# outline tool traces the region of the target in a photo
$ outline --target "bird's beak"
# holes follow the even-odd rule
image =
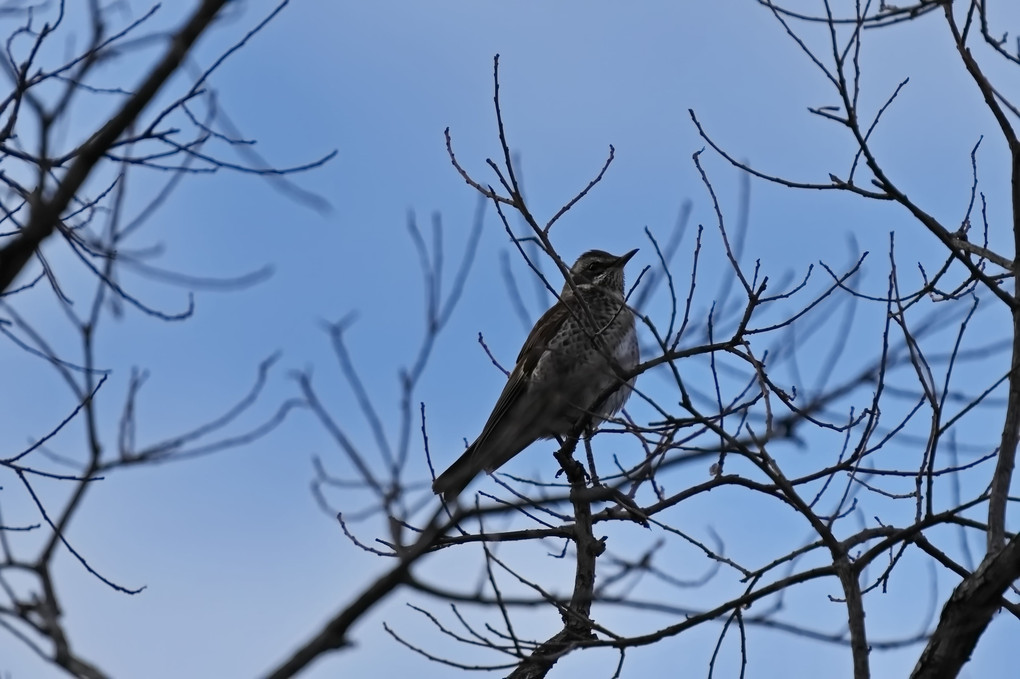
[[[618,258],[614,266],[619,268],[623,268],[628,261],[638,252],[638,249],[634,249]]]

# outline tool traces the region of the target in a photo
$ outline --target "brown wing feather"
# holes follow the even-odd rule
[[[570,310],[562,301],[558,301],[543,314],[535,325],[524,343],[517,359],[517,367],[523,367],[525,373],[530,373],[534,368],[544,350],[544,348],[556,334],[564,321],[570,316]],[[526,361],[527,365],[521,366]]]
[[[546,346],[558,331],[563,322],[569,315],[569,310],[562,302],[558,302],[542,315],[525,341],[512,372],[475,444],[476,448],[481,448],[484,442],[507,413],[527,386],[527,380],[525,376],[530,375],[544,352]]]

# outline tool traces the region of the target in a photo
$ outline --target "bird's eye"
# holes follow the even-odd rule
[[[586,266],[586,270],[592,272],[597,271],[600,267],[599,262],[593,261]]]

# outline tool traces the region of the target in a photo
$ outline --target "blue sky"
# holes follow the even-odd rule
[[[733,154],[775,174],[818,183],[847,166],[853,151],[847,134],[806,109],[836,102],[824,79],[758,3],[742,1],[615,3],[320,3],[298,0],[218,72],[213,82],[231,119],[275,166],[300,164],[337,148],[333,162],[295,181],[333,204],[325,215],[293,203],[256,178],[227,173],[189,178],[135,245],[165,244],[162,266],[200,275],[234,275],[271,263],[273,278],[243,293],[199,292],[194,319],[169,325],[131,311],[100,329],[101,363],[112,371],[98,408],[112,446],[131,365],[151,372],[140,403],[138,439],[151,442],[204,422],[245,393],[262,358],[282,351],[265,397],[241,424],[255,425],[298,390],[287,371],[310,369],[324,401],[353,439],[371,450],[371,436],[339,374],[320,322],[359,312],[347,338],[368,389],[384,413],[396,412],[399,367],[411,362],[422,328],[420,277],[406,222],[410,210],[424,227],[440,212],[451,263],[463,248],[477,198],[449,165],[442,133],[449,126],[460,161],[479,178],[490,180],[483,160],[500,156],[492,106],[492,57],[500,53],[503,110],[512,145],[521,155],[531,209],[548,216],[595,175],[612,143],[617,156],[603,183],[554,227],[554,242],[567,260],[592,246],[619,253],[639,246],[635,269],[655,263],[643,228],[665,239],[684,200],[693,203],[691,222],[706,225],[705,291],[697,310],[704,314],[726,269],[711,228],[715,218],[690,156],[703,146],[687,113],[689,108]],[[57,574],[73,642],[82,655],[116,677],[237,677],[257,675],[273,666],[384,566],[351,545],[308,492],[314,454],[343,476],[347,469],[325,431],[301,411],[255,445],[195,461],[114,473],[90,494],[68,536],[95,568],[123,585],[148,587],[134,598],[112,592],[63,554]],[[874,139],[889,171],[914,199],[951,224],[963,216],[970,184],[969,149],[985,134],[980,169],[993,220],[1005,213],[1006,167],[993,122],[959,64],[943,26],[931,16],[911,26],[865,37],[863,106],[875,109],[906,76],[911,80]],[[940,248],[902,209],[833,193],[798,193],[755,181],[745,261],[759,259],[773,280],[822,260],[837,267],[849,261],[848,241],[871,251],[863,286],[883,293],[889,232],[895,232],[909,283],[920,281],[912,261],[939,262]],[[432,451],[445,462],[478,431],[503,382],[475,341],[481,331],[495,355],[510,364],[524,336],[501,281],[498,257],[512,247],[490,209],[467,289],[414,398],[427,402]],[[436,633],[403,606],[420,600],[400,591],[355,629],[356,649],[321,660],[304,676],[395,676],[412,668],[421,678],[449,676],[448,668],[424,663],[381,631],[385,619],[411,639],[436,641]],[[0,392],[0,426],[14,449],[56,424],[75,403],[56,376],[9,345],[1,345],[0,370],[17,388]],[[702,536],[710,527],[726,537],[729,550],[749,560],[790,537],[787,518],[730,491],[699,498],[674,519]],[[752,638],[750,676],[852,676],[847,650],[759,631]],[[867,619],[875,637],[912,632],[922,616],[903,613],[927,594],[926,570],[908,562],[887,600],[877,600]],[[622,676],[661,674],[683,657],[702,658],[719,630],[712,626],[633,654]],[[1017,621],[995,620],[966,671],[969,676],[1006,676],[1004,658]],[[272,8],[273,3],[250,0],[241,15],[204,37],[195,58],[204,65]],[[15,678],[59,676],[7,636],[0,636],[0,670]],[[67,337],[64,315],[41,293],[12,302],[49,337]],[[702,158],[729,216],[740,193],[737,173],[709,151]],[[186,292],[127,275],[124,282],[142,298],[170,311],[187,306]],[[902,676],[914,665],[919,648],[875,655],[874,676]],[[15,481],[2,479],[4,519],[12,524],[34,521]],[[610,676],[610,654],[586,653],[565,660],[558,676],[594,671]],[[88,281],[56,242],[48,250],[76,291]],[[80,444],[81,428],[71,425],[54,442],[54,449],[71,456]],[[103,71],[109,82],[127,85],[138,76],[139,61]],[[606,611],[600,621],[642,627],[651,624],[633,612]],[[436,562],[457,578],[474,573],[454,554]],[[828,582],[795,591],[799,603],[835,592]],[[521,617],[538,633],[559,620],[545,611]],[[860,312],[862,338],[881,324],[880,308]],[[522,456],[510,471],[551,471],[551,464]],[[688,596],[693,607],[729,589],[714,584]],[[687,237],[673,274],[686,281],[691,240]],[[977,445],[995,446],[997,420],[993,411]],[[820,607],[819,624],[838,629],[840,609]],[[162,9],[157,20],[173,26],[185,12],[177,5]],[[703,482],[708,471],[689,468],[673,484]],[[66,130],[71,139],[89,127],[85,113]],[[459,646],[438,644],[448,657],[473,658]],[[989,335],[1001,332],[994,315],[977,321]],[[137,181],[139,206],[156,185]],[[539,570],[562,568],[539,558],[524,567]],[[416,479],[428,476],[423,458],[411,462]],[[370,540],[379,526],[358,526]],[[941,572],[941,592],[955,583]],[[662,294],[649,312],[666,309]]]

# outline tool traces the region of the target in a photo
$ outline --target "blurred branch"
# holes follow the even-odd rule
[[[29,221],[20,231],[19,235],[0,249],[0,292],[6,290],[44,239],[56,230],[59,218],[83,185],[95,166],[118,139],[138,117],[170,77],[180,66],[186,55],[202,33],[207,29],[227,0],[203,0],[185,24],[174,36],[164,56],[116,113],[78,149],[71,164],[50,196],[44,195],[42,183],[31,196],[32,201]]]

